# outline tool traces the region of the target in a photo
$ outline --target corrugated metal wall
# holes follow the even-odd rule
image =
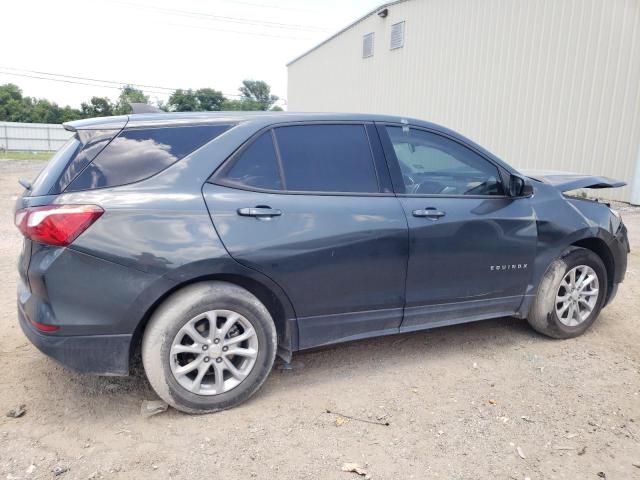
[[[518,168],[548,169],[603,174],[631,182],[640,145],[640,0],[408,0],[390,6],[387,19],[371,15],[289,66],[288,104],[291,111],[345,111],[387,113],[417,117],[447,126],[468,136]],[[405,47],[389,50],[391,24],[406,20]],[[374,56],[362,59],[362,35],[375,31]],[[630,186],[601,193],[611,199],[630,200]]]
[[[72,136],[71,132],[67,131],[59,124],[24,123],[10,122],[0,122],[0,150],[4,150],[17,151],[21,150],[30,151],[56,151]]]

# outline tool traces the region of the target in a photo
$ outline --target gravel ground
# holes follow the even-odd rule
[[[142,401],[156,398],[141,372],[129,378],[104,378],[79,375],[64,369],[38,352],[25,338],[16,322],[15,303],[16,258],[21,238],[12,224],[11,208],[19,190],[18,177],[33,178],[43,162],[0,161],[0,276],[5,279],[0,288],[0,478],[124,479],[155,478],[208,478],[348,479],[365,478],[340,470],[345,462],[359,463],[373,479],[640,479],[640,335],[638,309],[640,305],[640,209],[625,208],[623,214],[630,231],[632,246],[628,274],[615,302],[604,310],[594,327],[580,338],[559,342],[537,335],[522,320],[504,319],[365,341],[294,356],[298,368],[288,372],[274,371],[259,394],[239,408],[207,416],[188,416],[172,410],[146,419],[139,413]],[[3,414],[19,404],[26,404],[26,414],[20,418],[9,418]]]

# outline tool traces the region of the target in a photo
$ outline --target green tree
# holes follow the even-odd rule
[[[31,122],[36,123],[61,123],[62,114],[62,110],[56,103],[43,99],[31,99],[33,100],[31,105],[29,117]]]
[[[223,103],[221,107],[223,111],[262,111],[262,105],[254,100],[248,99],[226,99]]]
[[[122,88],[114,109],[114,113],[117,115],[121,114],[124,115],[131,113],[131,108],[129,103],[149,103],[149,97],[141,90],[129,85],[127,85]]]
[[[97,97],[93,96],[88,103],[82,101],[81,108],[81,112],[84,117],[95,117],[110,116],[114,115],[114,105],[109,98],[105,97]]]
[[[18,86],[14,84],[9,83],[0,86],[0,102],[4,102],[10,100],[22,100],[22,90]]]
[[[169,108],[173,111],[182,112],[200,111],[198,99],[192,89],[184,90],[182,89],[178,89],[173,92],[169,98],[168,103]]]
[[[180,89],[173,92],[168,101],[167,105],[171,111],[183,112],[190,111],[219,111],[225,99],[224,95],[219,91],[209,88],[203,88],[194,91],[191,89],[186,90]]]
[[[54,102],[44,99],[39,99],[23,96],[21,89],[13,84],[0,85],[0,120],[7,121],[41,123],[60,123],[83,118],[83,114],[80,110],[69,107],[61,107]]]
[[[78,109],[73,108],[69,106],[66,106],[61,109],[61,115],[60,122],[62,123],[80,119],[87,117]]]
[[[260,105],[260,110],[269,110],[280,97],[270,94],[270,87],[265,81],[248,80],[244,80],[242,85],[239,89],[244,99],[256,102]]]
[[[226,100],[222,92],[211,88],[202,88],[195,91],[195,95],[199,103],[200,111],[217,111],[221,110],[222,103]]]
[[[141,90],[129,85],[124,86],[115,102],[106,97],[93,97],[87,102],[82,102],[80,110],[67,106],[62,107],[52,101],[24,96],[21,89],[15,84],[0,85],[0,120],[20,122],[61,123],[82,118],[106,116],[131,113],[130,103],[149,103],[149,97]],[[270,93],[270,86],[264,81],[245,80],[239,90],[242,94],[239,99],[227,99],[222,92],[212,88],[190,89],[179,89],[173,92],[166,103],[157,102],[160,109],[167,111],[238,111],[281,110],[275,103],[279,98]]]
[[[14,84],[6,84],[0,86],[0,121],[13,121],[15,122],[28,121],[28,109],[20,88]]]

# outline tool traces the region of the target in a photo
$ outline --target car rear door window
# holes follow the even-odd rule
[[[122,185],[136,182],[155,175],[227,130],[230,125],[198,125],[192,126],[130,129],[122,132],[106,146],[93,162],[88,165],[67,187],[67,192]]]
[[[271,131],[267,131],[261,135],[239,154],[226,175],[226,181],[236,184],[263,189],[274,190],[278,190],[282,189],[282,183],[276,155]]]
[[[446,137],[422,130],[404,127],[388,126],[386,128],[395,152],[404,179],[405,193],[410,194],[475,195],[503,195],[504,192],[497,167],[468,147]]]
[[[378,182],[368,137],[363,124],[318,124],[278,127],[274,129],[282,164],[285,186],[287,191],[332,192],[375,193],[379,191]]]

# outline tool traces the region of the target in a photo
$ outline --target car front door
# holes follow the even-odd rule
[[[537,237],[535,218],[528,198],[507,197],[500,168],[471,146],[437,132],[403,125],[378,125],[379,130],[397,193],[409,224],[410,247],[406,288],[406,305],[402,331],[514,314],[521,302],[530,278]]]
[[[215,227],[231,257],[244,265],[264,273],[280,285],[292,301],[298,319],[299,349],[330,343],[380,334],[397,332],[402,319],[408,248],[408,230],[402,207],[392,192],[391,181],[375,126],[362,123],[326,124],[322,123],[279,126],[258,133],[224,164],[202,190]]]

